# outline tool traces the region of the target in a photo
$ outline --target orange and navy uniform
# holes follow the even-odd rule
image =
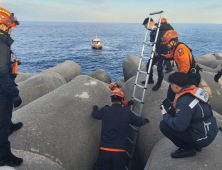
[[[192,65],[192,56],[190,50],[186,47],[187,46],[183,44],[179,44],[176,48],[176,49],[171,50],[171,53],[166,55],[161,54],[166,58],[174,58],[175,62],[176,61],[179,72],[181,72],[188,73],[188,72],[190,69],[190,62]]]

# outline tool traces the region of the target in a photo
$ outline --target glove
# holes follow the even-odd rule
[[[219,70],[218,72],[214,77],[215,82],[219,82],[218,81],[222,74]]]
[[[135,103],[133,102],[135,101],[131,100],[129,101],[128,102],[128,106],[133,105]]]
[[[147,122],[145,123],[149,123],[149,119],[145,118],[143,119]]]
[[[22,102],[21,97],[18,95],[17,97],[13,98],[14,108],[18,107],[18,105],[19,107]]]
[[[97,105],[93,105],[93,109],[94,111],[99,109]]]
[[[160,107],[162,115],[166,114],[167,113],[163,105],[160,106],[162,107]]]

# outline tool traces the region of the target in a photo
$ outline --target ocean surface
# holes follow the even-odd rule
[[[146,30],[143,25],[134,23],[75,23],[53,22],[22,22],[19,26],[13,29],[12,37],[15,41],[12,46],[12,50],[17,54],[18,58],[22,63],[17,71],[27,73],[33,73],[40,72],[54,66],[67,60],[73,60],[81,66],[83,74],[87,74],[96,70],[101,69],[105,69],[112,81],[116,81],[116,79],[123,76],[122,64],[124,59],[132,55],[140,56],[141,53]],[[171,24],[179,34],[179,41],[185,42],[193,51],[193,55],[198,56],[204,54],[222,53],[222,24]],[[91,49],[91,38],[95,38],[96,34],[100,37],[104,45],[103,50],[95,50]],[[147,46],[143,55],[150,56],[151,48]]]

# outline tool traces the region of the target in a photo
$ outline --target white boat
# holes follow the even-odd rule
[[[103,47],[102,41],[101,41],[99,37],[98,38],[96,34],[96,38],[94,39],[91,38],[92,43],[91,47],[94,49],[102,49]]]

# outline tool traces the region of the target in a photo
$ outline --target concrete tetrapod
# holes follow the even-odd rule
[[[147,118],[151,121],[150,122],[149,124],[145,126],[140,128],[140,130],[138,140],[138,145],[137,149],[141,157],[142,162],[144,167],[150,154],[152,149],[155,145],[163,136],[160,130],[159,129],[159,124],[162,119],[162,115],[160,109],[160,105],[162,102],[166,97],[168,86],[169,86],[167,82],[163,81],[161,88],[157,91],[156,92],[152,91],[152,85],[148,85],[145,95],[144,101],[144,105],[142,115],[143,118]],[[125,100],[130,100],[132,95],[135,82],[135,77],[133,77],[127,81],[123,86],[121,89],[124,92],[125,96]],[[137,98],[141,100],[142,98],[142,91],[144,90],[138,87],[137,86],[136,97]],[[136,101],[135,100],[133,112],[134,111],[139,114],[139,110],[140,104]],[[140,85],[141,80],[145,80],[145,75],[141,75],[138,81]],[[156,81],[157,80],[157,76],[154,75],[154,80]]]
[[[55,72],[63,76],[67,83],[68,82],[70,81],[77,76],[82,74],[82,70],[80,66],[76,63],[74,61],[68,60],[64,62],[59,64],[44,71],[43,72],[43,73],[48,72]]]
[[[199,63],[205,66],[209,67],[213,69],[218,69],[222,67],[222,60],[198,60],[197,63]]]
[[[117,82],[120,87],[122,87],[125,82],[124,77],[120,78],[119,77],[116,81],[116,84]]]
[[[12,134],[10,138],[12,148],[31,152],[35,152],[48,158],[58,163],[67,170],[91,170],[98,156],[101,130],[101,121],[96,120],[91,117],[91,113],[93,110],[92,106],[96,104],[101,107],[107,104],[111,104],[110,99],[111,90],[109,88],[107,84],[85,75],[80,75],[68,83],[45,95],[24,107],[18,110],[13,113],[13,122],[17,122],[22,121],[24,125],[22,129]]]
[[[123,63],[123,69],[124,77],[125,81],[126,81],[137,74],[138,67],[140,59],[138,58],[140,57],[134,56],[130,56],[126,58]],[[141,70],[146,71],[146,66],[142,61]]]
[[[195,61],[198,62],[200,60],[206,61],[209,60],[216,60],[217,59],[215,55],[209,54],[205,54],[195,57]]]
[[[26,105],[31,102],[48,93],[51,91],[52,91],[66,83],[65,79],[59,74],[54,72],[45,72],[47,73],[43,73],[37,74],[31,77],[26,80],[19,83],[18,82],[19,95],[20,95],[22,99],[22,103],[18,108],[14,108],[14,111]]]
[[[23,164],[19,166],[14,168],[12,167],[5,166],[0,168],[2,170],[66,170],[60,166],[56,163],[45,157],[37,154],[36,153],[26,152],[28,151],[16,150],[12,149],[12,151],[15,155],[24,159],[24,160]]]
[[[217,136],[216,138],[208,147],[204,148],[201,152],[197,152],[197,155],[193,157],[186,158],[180,159],[174,159],[170,157],[171,152],[174,152],[177,148],[169,139],[165,137],[157,143],[153,149],[148,161],[144,170],[201,170],[220,170],[222,166],[221,158],[222,152],[222,147],[221,143],[222,137],[222,132],[219,131]]]
[[[15,83],[20,83],[18,82],[24,81],[30,77],[36,74],[37,73],[19,73],[19,76],[18,74],[15,80]]]
[[[97,70],[88,74],[88,76],[92,77],[93,78],[97,79],[108,84],[112,83],[111,82],[111,80],[106,71],[102,69],[98,69],[100,70]]]

